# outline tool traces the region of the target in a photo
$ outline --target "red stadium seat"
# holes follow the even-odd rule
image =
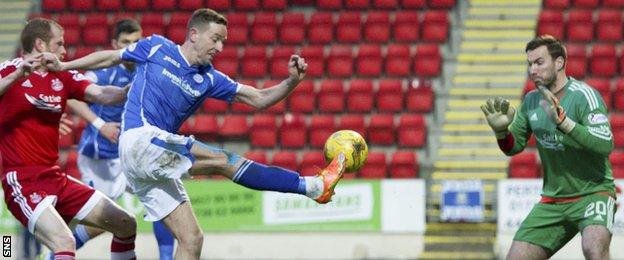
[[[622,15],[621,10],[603,9],[598,12],[598,18],[596,24],[596,36],[600,41],[618,42],[623,39],[622,28]]]
[[[133,11],[145,11],[149,9],[150,7],[150,1],[148,0],[126,0],[124,4],[125,9]]]
[[[574,0],[574,7],[579,8],[583,8],[592,9],[598,7],[599,3],[599,0]]]
[[[334,79],[329,79],[321,81],[319,90],[317,98],[318,102],[317,106],[319,111],[319,112],[332,113],[342,113],[344,110],[344,89],[342,80]]]
[[[265,164],[268,162],[266,152],[261,150],[252,150],[254,151],[249,151],[245,152],[244,157],[255,162]]]
[[[320,9],[341,9],[342,7],[342,0],[317,0],[316,2],[316,6]]]
[[[164,15],[163,13],[151,12],[147,12],[142,15],[142,16],[140,20],[141,26],[145,27],[146,26],[157,26],[164,27],[165,25],[164,19]]]
[[[239,10],[244,10],[249,11],[258,10],[260,9],[260,5],[259,0],[233,0],[233,5],[234,9]]]
[[[296,171],[298,167],[298,163],[297,156],[296,152],[286,151],[278,151],[273,154],[272,160],[271,164],[275,166],[281,167],[292,171]]]
[[[407,42],[411,43],[420,39],[420,32],[419,17],[417,12],[411,11],[398,11],[395,15],[394,23],[392,24],[392,28],[393,34],[395,41],[400,42]]]
[[[108,15],[105,13],[94,13],[87,16],[84,22],[83,29],[89,29],[89,27],[102,27],[102,25],[108,25],[109,23]]]
[[[217,11],[224,11],[230,9],[232,5],[230,1],[231,0],[211,0],[207,2],[207,7]]]
[[[433,91],[431,87],[431,82],[428,80],[421,80],[417,81],[413,80],[408,89],[406,100],[406,107],[408,111],[412,112],[423,113],[427,113],[432,111],[435,97]]]
[[[264,77],[268,72],[266,59],[267,57],[266,48],[263,46],[249,46],[244,49],[242,60],[241,74],[245,77],[257,77],[255,78]]]
[[[283,78],[289,76],[288,68],[288,64],[290,60],[291,55],[295,54],[295,48],[291,46],[278,46],[273,49],[270,61],[269,60],[271,76],[274,78]]]
[[[325,44],[330,43],[333,39],[334,29],[333,21],[333,17],[332,13],[328,12],[316,12],[311,15],[310,21],[307,27],[307,38],[310,43],[315,44]]]
[[[98,9],[102,11],[114,11],[118,10],[122,8],[122,1],[120,0],[97,0],[97,2],[96,4]]]
[[[426,5],[426,1],[424,0],[401,0],[401,7],[405,8],[406,9],[421,9],[425,7]]]
[[[277,40],[277,20],[275,12],[260,12],[255,14],[254,19],[252,24],[251,35],[251,40],[255,42],[264,44],[273,43]]]
[[[360,12],[341,12],[338,17],[338,21],[336,27],[336,39],[338,42],[349,43],[355,43],[361,41],[361,19]]]
[[[204,101],[203,106],[203,112],[205,113],[218,114],[224,113],[228,111],[229,105],[227,102],[221,100],[210,98],[208,98]]]
[[[610,154],[609,158],[612,165],[613,175],[614,178],[619,179],[624,178],[624,151],[619,150],[615,150]]]
[[[375,94],[376,106],[377,110],[381,112],[398,112],[402,111],[404,107],[403,96],[403,88],[401,80],[385,79],[380,81],[378,90]]]
[[[186,26],[189,18],[191,17],[192,13],[188,12],[173,12],[170,14],[169,21],[169,26],[176,25]],[[229,20],[229,14],[228,16],[228,24],[232,23]]]
[[[253,118],[252,124],[250,128],[250,142],[253,147],[270,148],[274,148],[277,144],[277,132],[278,128],[276,118],[274,115],[268,114],[255,114]]]
[[[425,146],[426,140],[426,127],[424,117],[420,114],[403,114],[399,120],[399,126],[397,127],[398,137],[398,142],[399,146],[406,147],[414,147],[421,148]]]
[[[301,163],[299,166],[299,172],[301,176],[315,176],[319,171],[325,167],[325,159],[323,153],[320,151],[309,151],[303,153]]]
[[[624,95],[621,94],[624,93],[624,78],[620,78],[616,81],[616,85],[613,94],[614,102],[614,107],[615,109],[620,111],[624,111]]]
[[[411,71],[411,58],[410,47],[405,44],[392,44],[388,46],[386,59],[385,70],[387,76],[397,76],[401,77],[408,76]]]
[[[586,74],[587,68],[587,59],[586,46],[583,44],[566,44],[566,47],[568,58],[566,62],[566,74],[567,74],[575,78],[584,78]]]
[[[356,9],[368,9],[369,7],[369,0],[344,0],[345,4],[344,2],[345,9],[351,10]]]
[[[187,27],[182,25],[169,25],[166,32],[167,38],[174,42],[178,44],[183,44],[185,40],[186,37]]]
[[[440,75],[441,69],[442,58],[439,52],[439,46],[436,44],[422,44],[417,46],[416,51],[416,56],[414,60],[414,72],[418,75],[424,77],[436,77]]]
[[[178,0],[178,2],[177,7],[182,10],[186,10],[193,11],[204,6],[204,1],[202,0]]]
[[[608,77],[614,76],[617,72],[617,62],[615,45],[609,44],[594,44],[591,51],[590,70],[593,76],[597,76]]]
[[[249,17],[247,13],[245,12],[233,12],[227,14],[226,17],[228,20],[228,25],[250,25],[249,21]]]
[[[330,135],[334,132],[336,127],[333,115],[313,115],[311,119],[310,125],[308,129],[308,135],[310,139],[310,146],[314,148],[323,148],[325,142]]]
[[[69,7],[74,11],[94,11],[95,7],[95,4],[93,0],[69,0],[68,3],[69,3]]]
[[[216,140],[219,129],[217,118],[213,115],[202,114],[194,115],[194,123],[192,124],[191,133],[201,140],[209,140],[211,141]]]
[[[614,113],[610,115],[610,123],[612,130],[624,130],[624,113]]]
[[[58,23],[64,28],[69,27],[80,27],[81,25],[81,20],[80,15],[72,13],[60,13],[55,20]]]
[[[593,38],[593,33],[592,14],[591,10],[581,10],[577,9],[575,10],[571,10],[568,14],[568,20],[566,29],[567,33],[567,38],[569,41],[582,42],[590,42]]]
[[[96,49],[95,47],[87,46],[78,46],[80,47],[76,47],[71,59],[76,59],[87,55],[92,53],[96,51]]]
[[[412,151],[396,151],[392,156],[390,166],[390,178],[417,178],[419,175],[419,166],[416,153]]]
[[[362,76],[373,77],[379,77],[382,72],[382,68],[383,60],[381,54],[381,46],[374,44],[368,45],[361,45],[358,49],[356,61],[355,66],[357,74]]]
[[[361,79],[355,79],[350,82],[348,91],[347,95],[347,109],[351,112],[358,112],[367,113],[373,110],[373,85],[371,80]]]
[[[346,114],[341,117],[338,125],[337,130],[352,130],[357,132],[366,139],[366,134],[364,116],[356,114]]]
[[[300,56],[305,58],[306,62],[308,65],[307,76],[312,77],[319,77],[324,75],[325,69],[325,62],[324,47],[320,45],[308,45],[301,48]]]
[[[152,0],[152,7],[154,10],[171,11],[175,10],[176,8],[177,1],[175,0]]]
[[[398,7],[399,7],[399,1],[397,0],[373,0],[373,7],[376,9],[394,9]]]
[[[63,11],[67,9],[67,5],[65,0],[43,0],[41,4],[42,11],[45,12],[59,12]]]
[[[619,8],[623,8],[624,6],[624,0],[603,0],[602,2],[602,6],[604,7]]]
[[[69,46],[72,46],[79,45],[81,41],[81,36],[80,31],[81,33],[80,27],[70,26],[65,27],[64,25],[64,36],[65,44]]]
[[[314,90],[314,86],[312,81],[306,80],[307,81],[300,82],[296,89],[292,92],[288,98],[289,108],[290,112],[303,113],[312,113],[315,109],[315,104],[316,96]]]
[[[233,24],[232,25],[228,25],[228,37],[227,42],[236,45],[243,45],[249,42],[250,41],[249,34],[249,26],[247,25]]]
[[[389,41],[390,37],[390,23],[389,12],[385,11],[372,11],[368,13],[364,27],[364,39],[369,42],[383,43]]]
[[[327,60],[327,71],[329,76],[334,77],[351,77],[353,73],[353,65],[352,50],[351,46],[343,45],[335,45],[330,48],[330,53]]]
[[[449,9],[453,8],[456,5],[455,0],[429,0],[428,6],[432,8]]]
[[[556,9],[560,10],[568,8],[570,5],[570,0],[544,0],[543,3],[544,7],[545,7],[548,9]]]
[[[449,24],[447,11],[440,11],[434,10],[425,12],[423,19],[422,26],[422,40],[427,41],[442,43],[446,42],[448,38]]]
[[[370,120],[367,131],[367,135],[370,143],[377,145],[391,145],[395,143],[395,135],[394,120],[392,114],[375,114],[370,117]]]
[[[279,32],[279,39],[282,43],[291,44],[298,44],[302,43],[305,39],[305,18],[304,13],[300,12],[288,12],[283,14],[282,19],[281,26]]]
[[[82,39],[84,44],[93,46],[104,45],[108,44],[110,42],[109,33],[109,28],[101,26],[84,26],[82,33]]]
[[[531,152],[525,152],[512,156],[511,158],[509,166],[509,178],[538,178],[540,175],[539,167],[538,166],[535,153]]]
[[[283,10],[287,7],[288,3],[288,1],[286,0],[263,0],[262,4],[262,8],[266,10]]]
[[[564,39],[564,31],[565,27],[563,13],[557,10],[542,10],[539,16],[537,32],[538,35],[548,34],[553,36],[559,39]]]
[[[360,178],[367,179],[382,179],[387,177],[387,171],[386,156],[384,152],[379,152],[371,151],[368,155],[366,162],[360,170],[358,174]]]
[[[612,106],[611,87],[610,80],[605,78],[588,78],[590,79],[585,79],[585,83],[587,84],[598,91],[602,97],[603,100],[608,110],[609,109],[610,110]]]
[[[283,148],[303,148],[307,142],[306,133],[306,128],[305,119],[302,115],[290,114],[286,114],[283,119],[279,130],[280,134],[280,143]]]
[[[246,137],[249,131],[249,126],[247,122],[247,117],[244,115],[225,115],[219,125],[218,134],[223,138],[229,139],[230,138],[239,138]]]
[[[239,61],[238,48],[229,46],[226,45],[221,53],[218,54],[213,62],[213,65],[216,69],[233,78],[235,78],[240,74],[238,73]]]

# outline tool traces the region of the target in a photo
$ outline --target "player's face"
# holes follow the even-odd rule
[[[197,50],[198,58],[199,63],[203,65],[211,64],[214,58],[217,54],[223,50],[224,42],[227,36],[227,29],[225,25],[214,23],[210,23],[204,30],[200,30],[197,41],[195,43],[195,49]]]
[[[556,78],[556,74],[555,63],[551,56],[548,52],[547,47],[543,45],[533,50],[527,51],[528,72],[531,79],[536,85],[549,86],[554,82]]]
[[[136,31],[138,32],[128,33],[120,33],[118,38],[112,40],[112,44],[113,48],[117,49],[121,49],[126,47],[132,44],[138,42],[141,38],[142,40],[142,31]]]
[[[54,54],[61,60],[63,60],[66,54],[66,50],[64,44],[64,33],[62,29],[56,26],[51,26],[51,29],[52,37],[49,42],[45,44],[46,50],[43,50]]]

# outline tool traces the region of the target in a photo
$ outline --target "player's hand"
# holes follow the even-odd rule
[[[34,69],[36,67],[41,65],[42,54],[37,54],[37,55],[29,57],[25,57],[16,67],[16,72],[21,76],[25,76],[27,77]]]
[[[495,99],[488,99],[485,104],[480,107],[484,114],[489,125],[495,133],[497,138],[502,139],[507,135],[509,126],[512,122],[516,111],[514,107],[510,105],[509,101],[500,97],[496,97]]]
[[[99,132],[100,134],[113,143],[117,143],[118,142],[118,138],[120,131],[120,123],[116,122],[107,122],[100,128]]]
[[[63,62],[60,61],[59,57],[55,54],[48,52],[43,52],[42,55],[43,55],[41,59],[43,64],[50,70],[53,71],[59,71],[63,70]]]
[[[67,118],[67,114],[63,113],[60,120],[59,125],[59,134],[62,135],[66,135],[72,132],[72,126],[75,124],[71,120]]]
[[[558,125],[566,118],[566,114],[564,110],[560,105],[558,98],[547,88],[543,86],[539,85],[537,87],[543,99],[540,103],[548,115],[555,124]]]
[[[289,75],[290,77],[299,81],[303,80],[307,71],[308,64],[305,61],[305,59],[297,55],[292,55],[288,64],[288,69]]]

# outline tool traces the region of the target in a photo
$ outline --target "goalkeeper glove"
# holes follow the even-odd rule
[[[545,102],[542,103],[542,106],[546,112],[558,129],[567,134],[573,129],[576,123],[567,117],[564,109],[560,105],[559,101],[555,95],[548,89],[544,86],[538,85],[537,87],[542,97]]]
[[[496,99],[488,99],[485,104],[480,107],[484,114],[489,125],[495,133],[497,139],[503,139],[507,136],[508,132],[508,127],[513,120],[516,110],[510,104],[508,100],[505,100],[499,97],[494,98]]]

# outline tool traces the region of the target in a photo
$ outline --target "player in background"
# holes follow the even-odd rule
[[[121,165],[118,152],[118,139],[120,122],[124,104],[111,105],[91,104],[76,100],[68,100],[67,105],[76,114],[91,123],[83,131],[79,144],[78,159],[77,163],[84,183],[102,192],[115,202],[121,197],[128,187],[126,177],[121,171]],[[124,87],[130,84],[135,74],[135,65],[131,62],[124,62],[116,66],[95,71],[86,71],[85,76],[95,84]],[[111,43],[113,49],[122,49],[136,42],[142,38],[142,31],[139,23],[132,19],[122,19],[115,24],[113,36]],[[174,239],[172,234],[168,231],[160,221],[155,221],[152,226],[159,246],[160,260],[172,259]],[[73,231],[77,248],[81,247],[89,240],[101,234],[103,230],[83,225],[77,225]]]
[[[515,236],[506,259],[546,259],[553,255],[580,231],[582,236],[582,250],[586,259],[608,259],[615,208],[615,187],[610,163],[608,157],[614,146],[613,138],[608,120],[607,110],[599,92],[582,82],[566,75],[565,70],[567,55],[564,47],[560,41],[549,35],[544,35],[532,39],[526,46],[529,77],[539,89],[528,93],[517,111],[501,98],[489,99],[481,108],[489,124],[495,133],[500,149],[509,156],[519,153],[525,148],[530,135],[534,134],[537,140],[537,147],[544,171],[543,188],[540,202],[536,204],[521,225]]]
[[[5,202],[9,210],[36,238],[55,253],[55,259],[75,259],[75,242],[67,223],[73,220],[109,231],[114,235],[111,245],[111,259],[135,259],[134,240],[136,232],[136,222],[134,217],[99,192],[64,174],[56,164],[58,158],[59,124],[67,99],[75,99],[104,104],[115,104],[125,101],[127,88],[94,85],[77,71],[48,71],[46,67],[40,65],[43,51],[61,60],[66,53],[63,37],[63,28],[54,21],[39,18],[28,21],[21,33],[21,43],[24,56],[2,63],[0,67],[0,149],[3,171],[2,180]]]
[[[176,259],[199,259],[203,242],[203,237],[181,179],[190,175],[204,175],[216,172],[247,188],[303,194],[321,203],[328,203],[334,192],[334,188],[344,173],[345,154],[340,154],[315,177],[300,177],[298,173],[277,167],[268,166],[249,160],[231,152],[199,142],[190,137],[175,134],[184,121],[199,107],[206,98],[215,98],[231,102],[241,102],[259,109],[265,109],[285,98],[305,76],[307,65],[302,57],[292,55],[288,65],[289,77],[276,85],[265,89],[259,89],[236,82],[211,66],[212,59],[222,50],[227,34],[227,21],[221,14],[209,9],[197,9],[188,21],[186,41],[180,46],[159,35],[153,35],[120,51],[99,51],[70,62],[62,62],[50,55],[45,55],[46,64],[53,70],[62,70],[71,68],[92,69],[108,67],[126,60],[137,64],[137,73],[129,93],[122,119],[122,132],[120,138],[120,155],[123,169],[133,189],[147,210],[146,221],[162,220],[179,242],[176,251]]]

